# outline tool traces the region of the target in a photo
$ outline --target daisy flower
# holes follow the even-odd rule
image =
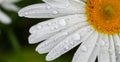
[[[17,12],[19,9],[16,5],[12,4],[18,2],[21,0],[0,0],[0,6],[7,10]],[[11,21],[10,17],[5,14],[5,13],[0,10],[0,22],[6,24],[12,23],[11,22]]]
[[[98,59],[98,62],[120,62],[120,34],[119,36],[120,28],[120,4],[120,0],[43,0],[45,3],[31,5],[24,8],[19,11],[19,16],[23,17],[34,18],[54,18],[43,22],[39,23],[31,27],[30,30],[31,35],[29,37],[29,43],[32,44],[42,42],[37,46],[36,51],[40,54],[48,53],[47,57],[46,55],[46,60],[49,61],[51,61],[59,57],[67,52],[73,48],[79,45],[81,45],[80,46],[74,55],[72,62],[95,62],[96,59]]]

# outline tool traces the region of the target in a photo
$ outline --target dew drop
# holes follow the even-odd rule
[[[67,50],[70,48],[66,45],[65,48]]]
[[[85,52],[87,51],[87,49],[85,45],[83,45],[82,47],[81,45],[81,50]]]
[[[113,50],[110,49],[109,52],[111,56],[113,54]]]
[[[45,8],[49,9],[52,7],[48,6]]]
[[[30,13],[26,12],[25,11],[24,15],[28,15]]]
[[[41,29],[43,27],[39,25],[35,27],[38,29]]]
[[[88,32],[92,31],[92,28],[88,28],[87,30]]]
[[[52,30],[53,30],[56,28],[54,27],[49,28]]]
[[[58,11],[53,11],[53,14],[58,14]]]
[[[53,24],[52,23],[48,23],[49,26]]]
[[[59,26],[55,26],[55,29],[59,28],[57,27]]]
[[[99,42],[101,46],[105,46],[105,41],[102,40],[100,41]]]
[[[69,7],[69,4],[66,4],[66,7]]]
[[[74,45],[74,43],[72,42],[70,42],[70,45]]]
[[[65,20],[66,19],[61,19],[63,20],[59,20],[58,22],[60,26],[65,26],[67,24]]]

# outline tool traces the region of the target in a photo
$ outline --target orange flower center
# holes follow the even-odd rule
[[[86,6],[86,12],[88,20],[88,21],[90,24],[91,25],[95,28],[94,29],[101,33],[108,34],[118,34],[120,30],[120,0],[88,0]]]

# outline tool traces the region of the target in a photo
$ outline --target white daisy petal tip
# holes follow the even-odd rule
[[[54,60],[52,57],[52,56],[47,55],[46,57],[46,61],[50,61]]]
[[[37,53],[38,52],[40,54],[45,54],[39,50],[41,49],[36,49],[38,48],[35,49]]]
[[[18,14],[20,17],[24,17],[25,15],[23,11],[22,12],[22,8],[19,12],[18,10]]]
[[[41,46],[39,44],[35,50],[36,51],[40,54],[44,54],[47,53],[43,51]],[[43,48],[44,48],[44,47],[43,46]]]
[[[29,36],[28,39],[29,44],[35,44],[35,43],[31,38],[31,36]]]

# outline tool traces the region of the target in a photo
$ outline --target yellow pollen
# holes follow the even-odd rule
[[[119,5],[120,1],[120,0],[87,0],[86,8],[86,12],[89,24],[97,31],[101,33],[108,34],[118,34],[120,31],[120,3]]]

